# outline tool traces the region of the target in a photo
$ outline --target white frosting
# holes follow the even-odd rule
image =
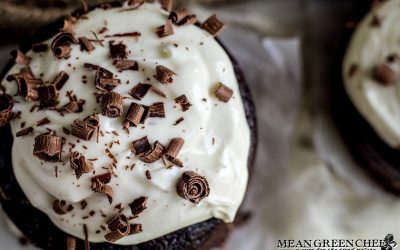
[[[193,25],[174,28],[174,35],[161,39],[156,36],[154,29],[166,22],[168,14],[154,4],[145,4],[138,10],[126,11],[116,8],[109,10],[97,9],[87,14],[88,20],[78,20],[75,30],[77,37],[84,36],[93,39],[92,31],[98,32],[106,24],[109,31],[97,36],[104,40],[105,48],[95,44],[96,49],[90,53],[81,52],[78,45],[73,45],[71,56],[68,60],[57,60],[50,51],[39,53],[27,52],[28,56],[32,57],[31,68],[36,77],[42,74],[43,81],[50,81],[61,71],[66,71],[71,76],[60,92],[60,107],[68,102],[67,91],[73,90],[77,97],[86,100],[83,113],[68,114],[63,117],[56,112],[47,110],[32,113],[28,112],[33,103],[24,101],[21,97],[16,97],[17,102],[14,109],[22,112],[21,119],[12,121],[13,134],[21,130],[21,122],[34,127],[34,134],[14,138],[13,153],[13,168],[18,181],[33,206],[45,212],[61,230],[83,239],[83,224],[87,224],[90,242],[104,242],[107,231],[96,232],[111,217],[117,213],[115,205],[122,203],[125,216],[132,216],[128,204],[140,196],[148,196],[147,209],[131,223],[142,223],[143,232],[123,238],[115,243],[124,245],[141,243],[213,217],[229,222],[233,220],[244,196],[248,178],[247,163],[250,141],[250,133],[246,120],[237,82],[230,59],[222,48],[211,35]],[[144,127],[130,128],[129,136],[122,128],[123,117],[114,119],[100,115],[100,128],[105,134],[97,143],[95,139],[85,142],[62,132],[63,127],[69,128],[75,119],[81,119],[96,112],[101,113],[100,105],[95,101],[94,72],[83,68],[84,62],[99,65],[115,73],[123,83],[114,90],[126,97],[129,90],[139,82],[149,82],[167,94],[166,100],[150,91],[140,103],[147,105],[160,101],[165,102],[166,118],[148,118]],[[102,168],[111,165],[111,160],[105,153],[106,145],[118,140],[120,144],[114,143],[111,151],[119,161],[114,171],[118,177],[113,177],[110,184],[114,191],[114,200],[111,207],[105,195],[92,192],[90,179],[94,174],[85,174],[78,181],[69,163],[69,143],[77,144],[74,150],[82,152],[88,159],[98,158],[93,164],[97,175],[107,171]],[[151,144],[158,140],[166,146],[173,137],[183,137],[185,142],[179,156],[184,162],[184,168],[166,169],[161,160],[148,165],[140,161],[131,153],[130,142],[147,135]],[[183,171],[194,171],[208,179],[211,193],[197,206],[177,195],[176,183]],[[62,163],[43,162],[32,155],[35,137],[48,129],[56,131],[57,135],[65,137],[67,141],[63,148]],[[123,41],[131,52],[128,57],[138,61],[140,70],[118,72],[112,64],[108,44],[109,40]],[[163,65],[177,73],[172,85],[162,85],[153,77],[157,63]],[[211,92],[219,81],[234,90],[234,97],[227,103],[220,102]],[[65,215],[57,215],[52,208],[52,202],[56,199],[66,200],[74,206],[74,210]],[[184,93],[193,106],[185,113],[175,104],[174,99]],[[141,37],[104,38],[104,35],[140,31]],[[2,80],[7,93],[14,95],[16,91],[16,83]],[[36,128],[36,122],[46,116],[52,122],[48,125]],[[88,207],[82,211],[79,203],[85,199]],[[179,117],[184,117],[184,121],[176,126],[172,126]],[[15,65],[9,73],[19,72],[21,66]],[[132,100],[124,99],[125,112]],[[145,170],[150,170],[152,179],[145,178]],[[82,75],[87,75],[88,83],[82,84]],[[125,168],[136,164],[133,170]],[[95,216],[88,216],[93,209]],[[58,177],[54,176],[57,165]],[[120,136],[111,134],[115,130]],[[101,216],[100,210],[105,214],[106,218]],[[51,44],[52,38],[45,43]]]
[[[367,120],[385,142],[392,147],[400,147],[400,79],[394,84],[390,86],[384,86],[376,82],[371,76],[371,72],[374,67],[379,64],[385,62],[388,55],[400,52],[400,31],[397,26],[400,20],[400,11],[398,11],[400,4],[400,0],[389,0],[369,13],[359,25],[351,41],[344,61],[343,72],[347,91],[353,102],[359,111]],[[381,19],[381,23],[379,27],[373,26],[371,24],[374,14]],[[349,70],[355,63],[358,68],[352,77],[349,76]]]

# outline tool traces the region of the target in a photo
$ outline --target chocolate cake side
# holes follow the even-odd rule
[[[381,185],[386,190],[400,196],[400,151],[392,148],[382,141],[375,131],[356,109],[346,92],[344,88],[344,84],[342,74],[342,64],[346,50],[354,31],[353,27],[347,29],[344,33],[342,41],[337,51],[337,61],[335,66],[333,79],[335,79],[331,90],[331,107],[334,120],[342,136],[353,156],[360,166],[367,171],[371,178]],[[374,1],[359,1],[359,7],[354,15],[354,20],[349,20],[349,24],[356,24],[369,12]]]
[[[44,249],[67,249],[67,241],[68,235],[56,227],[45,214],[33,207],[29,202],[17,182],[12,169],[12,138],[10,126],[0,128],[1,139],[0,140],[0,173],[0,197],[2,206],[5,212],[14,223],[33,244]],[[163,249],[208,249],[212,247],[220,246],[226,239],[233,225],[225,223],[217,219],[212,219],[193,225],[156,239],[134,246],[127,246],[115,245],[107,243],[93,244],[90,245],[91,249],[98,250],[110,250]],[[243,73],[238,64],[231,55],[229,55],[234,65],[235,72],[237,77],[248,123],[251,131],[251,146],[248,161],[248,166],[250,173],[254,162],[257,144],[257,132],[255,108],[248,85],[246,84]],[[42,41],[54,35],[62,25],[62,19],[44,28],[34,37],[24,40],[21,45],[21,51],[25,52],[29,49],[33,43]],[[0,78],[4,78],[8,71],[15,62],[10,61],[0,76]],[[85,242],[81,240],[77,240],[77,249],[84,249]],[[74,15],[81,15],[81,11],[77,11]],[[113,3],[113,6],[118,6],[120,3]]]

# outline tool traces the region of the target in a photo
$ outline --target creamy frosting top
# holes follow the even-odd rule
[[[400,11],[398,11],[400,4],[400,0],[388,0],[379,6],[374,8],[363,20],[358,26],[352,38],[345,57],[343,68],[346,89],[353,102],[359,111],[371,125],[382,139],[389,145],[393,147],[400,147],[400,79],[397,77],[395,82],[389,85],[381,84],[371,76],[374,68],[383,63],[387,63],[389,55],[397,55],[400,51],[400,31],[397,26],[400,20]],[[391,69],[397,76],[400,68],[397,61],[389,65]]]
[[[70,77],[59,93],[59,108],[68,103],[67,91],[72,91],[78,98],[86,101],[82,112],[62,115],[54,110],[40,110],[29,112],[35,102],[26,101],[20,96],[15,96],[14,112],[21,112],[20,118],[11,122],[12,131],[15,136],[23,124],[34,127],[33,133],[19,137],[14,136],[13,155],[13,168],[18,181],[33,206],[47,214],[54,224],[66,232],[79,238],[84,239],[83,225],[87,225],[89,242],[105,242],[104,236],[108,232],[106,222],[118,212],[118,203],[123,208],[122,214],[132,217],[128,204],[140,196],[148,196],[147,207],[132,223],[142,224],[143,232],[122,238],[114,243],[124,245],[141,243],[213,217],[232,222],[244,196],[248,178],[247,163],[250,141],[250,132],[246,120],[237,82],[231,61],[224,50],[210,34],[194,25],[174,26],[174,35],[159,39],[154,30],[166,22],[169,14],[157,4],[145,4],[136,10],[123,11],[126,6],[106,10],[99,8],[88,13],[76,23],[74,31],[76,37],[85,36],[90,39],[95,39],[93,32],[103,41],[104,47],[94,42],[95,49],[89,53],[80,49],[79,45],[71,45],[71,56],[67,59],[57,59],[50,50],[38,53],[31,51],[26,53],[31,59],[30,65],[34,76],[50,83],[60,71],[65,71]],[[96,73],[83,67],[85,62],[98,65],[114,73],[121,82],[113,91],[123,95],[124,116],[131,102],[147,105],[157,102],[164,102],[166,118],[148,118],[144,125],[129,128],[129,134],[121,127],[124,117],[112,118],[101,115],[101,105],[96,102],[94,78]],[[157,140],[166,147],[174,137],[181,137],[186,141],[178,156],[183,162],[183,169],[176,166],[167,169],[161,160],[148,164],[141,161],[131,151],[131,142],[146,136],[152,144]],[[209,184],[210,194],[197,205],[177,195],[177,181],[185,171],[193,171],[206,178]],[[35,137],[49,130],[64,138],[61,162],[54,163],[43,161],[33,155]],[[64,128],[71,130],[71,125],[75,119],[82,119],[94,113],[99,113],[101,135],[97,140],[84,141],[64,132]],[[122,42],[129,48],[128,59],[137,60],[140,71],[117,71],[110,57],[109,41]],[[114,173],[110,183],[114,193],[111,206],[105,194],[92,192],[90,179],[95,175],[105,173],[111,168]],[[69,161],[70,150],[79,152],[92,161],[95,173],[88,173],[77,179]],[[127,92],[140,82],[153,84],[167,95],[165,99],[151,91],[140,101],[133,100]],[[156,65],[162,65],[177,73],[172,84],[164,85],[154,78]],[[212,94],[219,81],[233,90],[233,96],[228,103],[221,102]],[[57,214],[52,207],[54,200],[63,200],[72,205],[73,210],[64,215]],[[173,100],[182,94],[186,95],[192,106],[185,113]],[[2,84],[8,94],[13,95],[17,92],[17,83],[3,79]],[[107,37],[116,33],[141,32],[141,37]],[[117,160],[116,167],[110,167],[113,162],[105,151],[107,147]],[[47,117],[51,123],[37,127],[37,121]],[[15,65],[8,74],[18,73],[23,66]],[[174,125],[181,116],[184,121]],[[147,169],[151,175],[151,179],[146,178]],[[103,33],[99,32],[105,26],[108,30]],[[53,39],[44,42],[50,46]]]

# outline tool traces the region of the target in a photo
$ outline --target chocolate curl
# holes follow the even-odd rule
[[[229,88],[223,84],[222,83],[218,83],[218,86],[215,92],[214,93],[217,98],[221,101],[226,103],[230,100],[233,95],[233,90]]]
[[[159,102],[152,104],[149,108],[149,117],[156,117],[163,118],[165,117],[165,113],[164,104],[163,102]]]
[[[169,159],[176,159],[179,153],[182,148],[184,143],[184,139],[182,138],[173,138],[170,142],[168,147],[165,153],[165,154],[168,158]]]
[[[17,84],[18,89],[16,95],[17,96],[22,96],[28,101],[37,101],[38,97],[38,87],[42,85],[44,83],[39,79],[34,79],[32,75],[29,73],[22,73],[18,74],[15,74],[7,76],[7,81],[15,81]]]
[[[385,86],[388,86],[393,84],[398,78],[398,74],[386,63],[382,63],[374,68],[372,74],[373,79],[377,81],[381,84]]]
[[[111,72],[103,68],[99,67],[98,67],[96,72],[95,79],[95,84],[97,89],[108,92],[113,90],[114,88],[120,84],[120,80],[114,78],[114,74]]]
[[[136,234],[141,232],[143,231],[142,226],[142,224],[131,224],[130,227],[130,235]]]
[[[107,223],[108,229],[112,231],[128,226],[128,222],[127,218],[124,215],[120,214],[122,215],[117,215],[110,219]]]
[[[133,143],[132,141],[132,145],[131,149],[134,154],[138,156],[142,156],[147,152],[151,150],[151,146],[146,136],[140,139],[136,140]]]
[[[219,20],[215,14],[211,16],[201,25],[201,28],[207,31],[212,35],[215,37],[216,36],[223,30],[225,26],[224,23]]]
[[[156,75],[154,75],[155,79],[156,79],[160,82],[164,84],[169,84],[173,83],[173,76],[177,74],[175,73],[169,69],[164,66],[160,65],[159,64],[156,68]]]
[[[33,155],[40,159],[44,161],[53,162],[57,162],[61,160],[62,146],[63,145],[61,137],[59,137],[51,133],[46,133],[40,135],[35,138],[35,142],[34,146]]]
[[[152,87],[152,85],[148,84],[139,83],[130,90],[129,93],[132,97],[138,100],[141,100],[148,92]]]
[[[78,44],[78,40],[70,33],[64,32],[59,34],[59,35],[55,37],[51,45],[51,48],[54,55],[59,59],[64,59],[69,57],[70,55],[71,49],[70,47],[71,43],[76,44]]]
[[[128,220],[125,216],[121,214],[114,217],[109,221],[107,222],[108,226],[108,227],[111,231],[111,232],[105,235],[105,239],[110,242],[115,242],[120,239],[129,235],[130,231],[130,225]]]
[[[170,12],[172,9],[173,5],[173,1],[171,0],[158,0],[162,8],[163,9],[167,11],[168,12]]]
[[[131,103],[131,104],[125,117],[124,124],[123,122],[124,127],[129,128],[127,127],[133,126],[137,127],[140,123],[145,110],[142,105],[135,103]]]
[[[184,25],[193,24],[197,22],[197,19],[195,15],[191,14],[186,10],[188,9],[181,9],[174,11],[169,15],[169,19],[175,24],[179,26]]]
[[[54,85],[56,90],[61,90],[64,85],[68,80],[69,79],[69,75],[66,72],[62,71],[55,77],[55,78],[51,83],[51,85]]]
[[[139,159],[144,162],[147,163],[152,163],[160,159],[161,159],[162,156],[165,150],[164,146],[158,141],[156,141],[153,146],[151,150],[147,152],[142,156],[139,156]]]
[[[95,48],[90,40],[85,37],[81,37],[78,39],[81,47],[81,51],[85,51],[89,52],[89,53],[95,49]]]
[[[104,95],[102,99],[102,105],[101,103],[102,109],[102,114],[107,117],[114,118],[122,116],[123,112],[123,97],[119,94],[115,92],[111,92],[104,94]]]
[[[133,60],[115,60],[113,63],[114,66],[121,71],[128,70],[138,71],[139,69],[138,62]]]
[[[92,162],[87,160],[86,159],[83,155],[77,152],[72,152],[70,158],[70,164],[71,168],[75,171],[76,178],[78,179],[84,174],[92,172],[94,170]]]
[[[53,209],[56,213],[60,215],[64,215],[73,210],[73,206],[71,204],[67,204],[67,202],[63,200],[55,200],[53,203]]]
[[[175,102],[180,105],[181,108],[183,112],[187,111],[192,105],[189,101],[185,95],[182,95],[180,96],[176,98],[175,97]]]
[[[113,190],[111,186],[107,185],[110,181],[111,179],[111,175],[110,173],[107,173],[103,174],[92,177],[91,181],[92,183],[91,187],[93,191],[98,193],[102,193],[106,195],[108,199],[110,204],[113,202]]]
[[[57,101],[58,95],[55,85],[43,85],[38,87],[38,98],[40,102],[40,107],[43,108],[53,107],[57,105]]]
[[[12,111],[14,104],[11,96],[5,94],[1,94],[0,97],[0,127],[2,127],[8,124],[12,117]]]
[[[205,198],[209,195],[210,191],[208,182],[205,178],[192,171],[186,171],[188,172],[184,172],[180,179],[178,180],[177,189],[178,195],[187,200],[195,204],[199,204],[201,200]]]
[[[17,64],[24,65],[26,66],[30,64],[31,58],[27,56],[19,50],[13,50],[11,53],[11,55],[14,59]]]
[[[136,199],[128,205],[130,206],[133,217],[138,217],[138,215],[144,211],[147,207],[146,205],[148,197],[147,197],[143,196],[145,197],[140,197]]]
[[[88,141],[91,139],[95,131],[98,131],[99,123],[99,121],[97,115],[93,115],[95,116],[90,116],[88,117],[84,120],[75,120],[72,126],[71,134],[83,140]]]
[[[167,20],[165,24],[165,25],[160,26],[156,28],[156,33],[159,38],[161,38],[175,34],[174,33],[174,31],[173,26],[171,20]]]

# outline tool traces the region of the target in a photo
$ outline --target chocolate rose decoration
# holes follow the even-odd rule
[[[0,96],[0,127],[5,126],[10,120],[12,116],[13,101],[12,100],[11,96],[3,94],[1,95]]]
[[[206,179],[203,177],[192,171],[186,171],[188,172],[184,172],[180,179],[178,180],[177,189],[178,194],[183,198],[190,201],[191,202],[196,204],[200,203],[200,201],[208,196],[210,192],[209,185]]]
[[[102,114],[107,117],[114,118],[122,116],[123,112],[123,97],[119,94],[115,92],[109,92],[104,95],[102,99]]]

